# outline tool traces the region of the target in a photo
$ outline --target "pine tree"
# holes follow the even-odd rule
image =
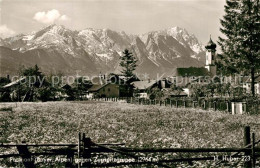
[[[130,94],[130,89],[131,91],[132,92],[132,89],[130,88],[130,84],[128,80],[132,77],[135,77],[134,72],[135,68],[136,70],[137,64],[136,65],[137,61],[137,60],[129,50],[125,49],[123,53],[124,54],[121,58],[120,66],[124,69],[121,71],[126,78],[127,79],[126,82],[126,89],[127,97],[133,94],[131,93]]]
[[[259,0],[227,0],[225,7],[225,13],[226,13],[221,21],[222,28],[219,29],[226,37],[224,38],[220,37],[218,42],[220,46],[223,53],[220,55],[222,72],[228,74],[232,74],[236,73],[251,76],[251,91],[252,95],[255,95],[255,79],[259,76],[258,74],[260,71],[260,55],[259,51],[260,45],[260,27]]]
[[[126,77],[128,79],[132,77],[134,77],[134,73],[133,73],[137,66],[137,60],[129,50],[125,49],[123,53],[124,54],[121,58],[120,66],[124,69],[121,71]]]

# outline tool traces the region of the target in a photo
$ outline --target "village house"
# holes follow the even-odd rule
[[[26,79],[26,77],[20,77],[20,78],[7,84],[3,86],[2,87],[0,90],[1,90],[1,94],[0,96],[3,96],[4,94],[8,94],[9,97],[10,95],[12,100],[17,99],[19,101],[27,101],[28,98],[29,100],[31,96],[32,98],[31,91],[32,90],[28,90],[25,95],[21,95],[19,86],[24,83]]]
[[[120,86],[117,84],[109,83],[105,83],[107,84],[98,85],[94,85],[88,90],[91,95],[92,93],[92,98],[107,98],[120,97]]]
[[[148,93],[151,89],[156,88],[160,89],[160,90],[168,88],[170,88],[172,84],[172,82],[166,79],[158,80],[152,80],[148,79],[150,80],[140,81],[136,81],[131,83],[134,89],[134,96],[139,98],[143,98],[145,99],[149,98],[149,93]]]
[[[176,89],[170,88],[164,88],[166,89],[162,89],[163,95],[164,93],[164,98],[170,99],[173,98],[179,98],[188,97],[188,94],[183,90],[185,89],[180,88]]]
[[[96,98],[108,98],[121,97],[125,97],[132,96],[132,94],[133,90],[131,85],[129,84],[133,81],[138,81],[139,79],[132,77],[128,79],[125,76],[111,73],[113,74],[105,75],[100,75],[92,80],[93,85],[88,91],[88,97],[89,99]]]
[[[243,77],[242,80],[242,87],[245,89],[246,93],[251,93],[251,77]],[[260,77],[259,77],[255,79],[255,94],[256,94],[260,95]]]

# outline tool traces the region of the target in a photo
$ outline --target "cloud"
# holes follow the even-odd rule
[[[7,25],[0,25],[0,37],[2,38],[6,38],[14,35],[15,33],[15,31],[14,31],[6,26]]]
[[[69,19],[66,15],[62,15],[59,19],[63,21],[69,20]]]
[[[65,15],[61,15],[59,11],[55,9],[53,9],[46,12],[44,10],[43,12],[39,12],[35,13],[34,17],[32,18],[35,20],[42,23],[47,24],[53,23],[53,22],[61,20],[59,21],[65,21],[69,20],[69,17]]]

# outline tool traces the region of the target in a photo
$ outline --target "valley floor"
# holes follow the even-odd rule
[[[256,140],[260,139],[260,116],[236,115],[232,115],[220,112],[206,111],[195,109],[188,109],[154,106],[149,106],[129,104],[122,102],[98,102],[84,101],[82,102],[66,102],[12,103],[0,103],[0,127],[1,131],[0,143],[20,142],[24,140],[29,143],[77,143],[78,132],[85,132],[86,136],[91,138],[93,142],[100,143],[125,143],[127,147],[147,147],[170,148],[199,148],[214,147],[218,148],[225,147],[243,147],[243,128],[248,125],[251,127],[251,131],[256,133]],[[4,152],[1,148],[0,152]]]

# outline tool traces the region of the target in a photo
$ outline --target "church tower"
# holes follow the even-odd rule
[[[206,51],[206,63],[205,68],[208,70],[211,75],[211,76],[215,76],[216,74],[216,67],[215,63],[216,55],[216,45],[212,40],[210,36],[210,40],[206,46],[205,45]]]

